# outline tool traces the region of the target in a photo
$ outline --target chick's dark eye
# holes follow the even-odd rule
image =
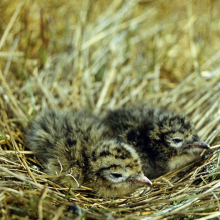
[[[114,178],[119,178],[123,176],[119,173],[111,173],[110,176]]]
[[[183,142],[181,141],[183,140],[179,137],[175,137],[171,140],[176,144]]]

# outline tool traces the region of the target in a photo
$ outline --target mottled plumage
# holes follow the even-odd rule
[[[133,146],[140,156],[142,163],[144,174],[150,178],[155,178],[177,168],[183,167],[184,166],[199,158],[202,149],[208,149],[208,146],[205,142],[201,141],[191,121],[185,116],[158,109],[150,108],[146,106],[131,106],[126,108],[110,111],[109,110],[103,120],[103,124],[110,127],[109,136],[112,137],[116,137],[125,142]]]
[[[39,159],[41,160],[47,174],[55,176],[54,181],[68,185],[75,187],[82,184],[83,185],[92,188],[96,195],[103,197],[111,197],[130,194],[143,185],[152,183],[143,175],[141,163],[138,155],[132,147],[125,143],[120,142],[114,139],[107,139],[105,135],[106,131],[106,127],[100,124],[100,119],[92,115],[85,111],[78,112],[68,111],[47,110],[38,116],[29,126],[26,132],[26,141],[30,149],[36,152]]]

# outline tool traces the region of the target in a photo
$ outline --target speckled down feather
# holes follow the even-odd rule
[[[76,112],[70,111],[46,110],[41,113],[29,126],[26,131],[26,141],[30,149],[36,152],[39,159],[42,163],[44,167],[44,171],[51,176],[56,176],[54,179],[57,183],[75,187],[82,184],[93,189],[97,196],[108,197],[112,197],[120,195],[126,195],[132,193],[138,188],[151,183],[144,175],[139,157],[135,150],[127,144],[116,140],[112,138],[107,138],[106,134],[107,128],[100,123],[100,119],[85,111]]]
[[[156,178],[170,171],[184,166],[198,159],[203,149],[208,149],[209,147],[205,142],[201,141],[192,123],[187,117],[163,110],[154,108],[150,108],[147,106],[140,105],[138,106],[131,106],[116,110],[108,111],[103,119],[103,124],[109,127],[109,136],[120,140],[133,146],[140,156],[142,162],[144,174],[150,178]]]

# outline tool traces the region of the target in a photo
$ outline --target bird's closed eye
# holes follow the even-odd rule
[[[110,176],[114,178],[121,178],[123,176],[119,173],[111,173]]]
[[[176,144],[183,142],[183,140],[179,137],[175,137],[171,139],[173,140],[172,141]]]

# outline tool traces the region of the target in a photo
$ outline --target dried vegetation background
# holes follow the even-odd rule
[[[220,92],[220,12],[220,1],[216,0],[199,1],[137,0],[128,1],[118,0],[60,0],[19,1],[0,0],[0,136],[0,219],[146,219],[217,219],[220,214],[219,146]],[[175,171],[153,180],[153,187],[141,195],[137,193],[133,196],[107,200],[94,197],[87,188],[70,189],[55,184],[44,174],[35,168],[39,166],[33,154],[26,147],[24,137],[24,127],[44,106],[77,109],[86,108],[100,115],[104,109],[121,107],[137,102],[166,107],[174,111],[187,114],[194,122],[202,138],[212,146],[210,151],[205,153],[201,160],[179,171]]]

